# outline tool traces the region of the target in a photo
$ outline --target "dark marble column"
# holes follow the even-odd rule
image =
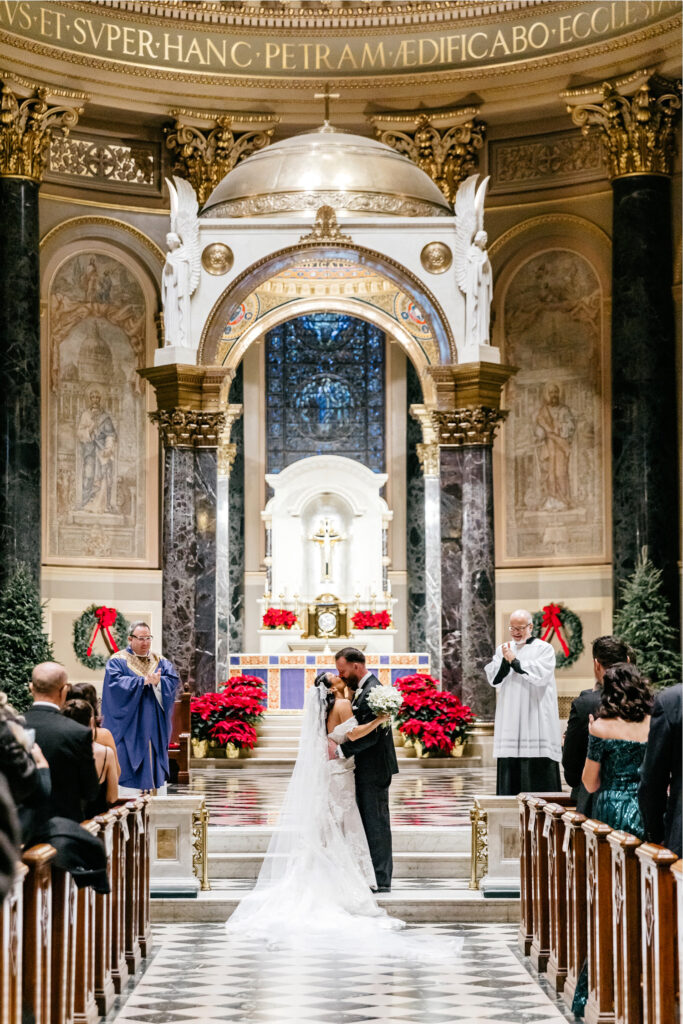
[[[163,609],[162,614],[164,655],[174,663],[182,681],[192,687],[195,681],[195,622],[197,559],[197,540],[195,532],[196,513],[195,508],[195,453],[192,447],[171,446],[166,444],[164,458],[164,486],[162,555],[163,577]]]
[[[195,450],[194,477],[195,526],[196,534],[196,568],[194,596],[195,605],[194,612],[195,633],[194,644],[195,689],[198,693],[215,689],[216,679],[216,553],[217,477],[217,449],[204,448]]]
[[[40,447],[41,424],[40,367],[38,182],[22,178],[0,177],[0,369],[3,393],[0,405],[0,428],[2,440],[0,460],[0,586],[20,561],[26,563],[38,584],[41,559],[41,480]]]
[[[618,599],[619,584],[632,573],[642,549],[646,546],[649,558],[662,570],[664,591],[671,604],[673,622],[679,622],[679,587],[678,568],[679,546],[679,456],[677,442],[677,406],[674,317],[672,296],[671,183],[665,176],[636,175],[613,180],[612,425],[613,555],[615,595]]]
[[[462,691],[463,672],[462,663],[462,470],[459,449],[453,448],[442,448],[440,460],[441,488],[440,515],[441,537],[442,669],[442,683],[444,688],[460,695]]]
[[[621,583],[632,573],[643,550],[662,572],[664,593],[671,604],[671,623],[677,628],[680,621],[679,556],[679,483],[680,461],[677,439],[676,345],[672,288],[673,273],[671,228],[672,212],[670,177],[674,173],[681,105],[681,84],[640,71],[622,79],[620,86],[604,82],[592,96],[585,86],[564,93],[575,124],[599,136],[613,193],[612,391],[612,495],[614,598],[619,605]]]
[[[2,385],[0,408],[0,584],[4,583],[19,561],[27,564],[38,585],[41,565],[41,482],[40,459],[41,423],[40,381],[39,234],[38,204],[39,190],[53,130],[67,130],[75,125],[82,110],[51,105],[46,101],[47,89],[38,89],[26,98],[18,98],[8,85],[0,82],[2,114],[0,122],[0,378]]]

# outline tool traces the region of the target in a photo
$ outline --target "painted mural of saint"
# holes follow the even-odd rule
[[[117,512],[112,504],[114,481],[114,467],[116,451],[117,435],[110,413],[102,407],[102,394],[97,388],[92,388],[88,393],[89,406],[81,415],[77,429],[77,436],[81,449],[82,465],[81,508],[90,511]]]
[[[559,384],[550,382],[545,389],[544,401],[536,417],[536,435],[540,442],[538,454],[544,488],[544,502],[542,507],[547,510],[560,510],[568,508],[572,505],[569,471],[569,466],[572,444],[576,429],[576,421],[569,407],[562,403]]]

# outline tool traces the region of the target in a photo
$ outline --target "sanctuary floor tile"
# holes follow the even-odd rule
[[[336,951],[309,953],[263,949],[263,944],[227,937],[222,925],[193,923],[154,926],[155,949],[153,957],[134,989],[118,1001],[106,1024],[210,1024],[235,1020],[241,1024],[433,1024],[562,1024],[573,1019],[553,993],[530,973],[516,949],[516,925],[420,925],[412,929],[417,933],[464,938],[464,946],[454,961],[431,963],[393,960],[379,955]]]
[[[412,769],[401,766],[401,771],[393,780],[390,790],[390,809],[392,825],[427,826],[470,825],[469,812],[474,795],[495,792],[495,768]],[[291,771],[250,767],[234,771],[223,769],[193,769],[189,790],[205,796],[210,815],[210,825],[231,826],[244,825],[251,826],[275,824]],[[178,792],[187,793],[189,787],[182,787]],[[176,791],[172,786],[168,792]]]

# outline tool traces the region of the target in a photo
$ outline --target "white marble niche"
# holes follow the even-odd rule
[[[387,480],[386,474],[375,473],[354,460],[328,455],[305,458],[292,464],[277,474],[267,474],[266,480],[274,493],[262,514],[268,540],[266,561],[270,592],[261,600],[262,614],[269,605],[298,611],[302,621],[305,607],[324,594],[331,594],[349,608],[349,621],[358,604],[363,609],[392,610],[393,600],[385,595],[383,582],[388,564],[386,534],[393,515],[380,493]],[[277,653],[306,646],[300,639],[301,627],[290,631],[259,630],[261,651]],[[367,650],[393,651],[394,629],[383,631],[364,631],[358,634]]]

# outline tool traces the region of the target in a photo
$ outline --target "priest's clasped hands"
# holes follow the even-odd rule
[[[156,673],[152,673],[145,677],[144,682],[146,684],[154,685],[154,686],[158,685],[161,679],[161,671],[159,668]]]

